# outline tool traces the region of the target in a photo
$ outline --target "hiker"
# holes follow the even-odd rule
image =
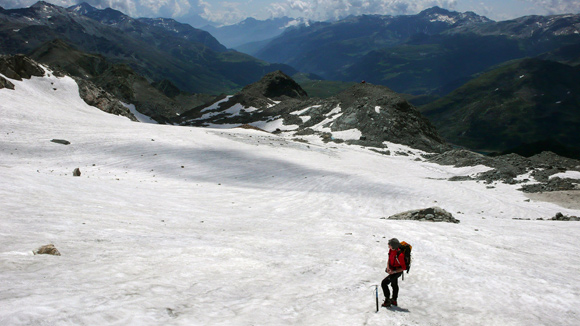
[[[399,289],[398,284],[398,279],[407,268],[404,257],[404,253],[400,251],[401,244],[398,239],[393,238],[388,241],[389,251],[386,271],[389,275],[382,281],[381,285],[385,298],[385,302],[381,305],[384,307],[389,307],[392,305],[397,306],[397,301]],[[390,298],[389,284],[392,286],[393,292],[392,298]]]

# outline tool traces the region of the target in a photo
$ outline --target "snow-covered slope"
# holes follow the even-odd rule
[[[580,317],[580,255],[578,250],[580,223],[570,222],[512,220],[516,218],[548,218],[557,212],[577,216],[580,211],[528,199],[513,186],[498,183],[493,189],[477,182],[448,182],[445,178],[482,171],[483,167],[457,169],[419,161],[416,150],[409,156],[389,156],[342,144],[304,143],[258,131],[241,129],[221,130],[146,124],[107,114],[82,102],[73,79],[52,76],[13,82],[16,90],[0,89],[0,325],[504,325],[575,325]],[[413,244],[414,261],[410,272],[400,284],[399,309],[375,311],[375,287],[385,275],[387,240],[393,236]],[[398,212],[436,205],[452,212],[461,224],[411,222],[380,219]],[[33,255],[32,250],[52,242],[63,256]],[[54,144],[51,139],[67,139],[71,145]],[[71,176],[77,166],[82,176]]]

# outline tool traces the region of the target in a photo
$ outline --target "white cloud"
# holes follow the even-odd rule
[[[577,14],[580,13],[580,1],[576,0],[518,0],[525,3],[529,3],[541,8],[544,12],[548,14],[571,13]]]
[[[133,17],[164,17],[187,20],[198,15],[208,20],[223,24],[235,23],[247,17],[254,17],[261,19],[272,17],[290,16],[295,17],[299,16],[313,20],[324,20],[341,18],[350,15],[373,14],[391,15],[414,14],[431,7],[436,6],[450,10],[473,11],[481,15],[503,19],[513,18],[524,15],[539,14],[580,13],[580,0],[495,0],[491,1],[477,0],[45,0],[60,6],[67,7],[84,1],[100,9],[111,7]],[[39,0],[0,0],[0,5],[6,9],[28,7]]]
[[[200,15],[204,18],[210,21],[225,24],[225,25],[237,23],[250,15],[242,10],[245,4],[238,2],[219,2],[220,7],[215,7],[211,4],[202,0],[199,0],[199,7],[202,9]]]
[[[390,14],[394,15],[416,13],[422,10],[435,6],[453,10],[457,4],[457,0],[357,0],[288,0],[285,2],[279,2],[271,4],[270,9],[270,13],[277,16],[290,15],[294,12],[304,17],[315,20],[320,20],[335,19],[351,15],[374,14]]]

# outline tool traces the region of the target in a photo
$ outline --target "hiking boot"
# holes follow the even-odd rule
[[[387,298],[386,298],[383,303],[382,306],[382,307],[386,307],[387,308],[391,306],[391,301]]]
[[[394,299],[390,299],[390,304],[394,306],[397,306],[397,301]]]

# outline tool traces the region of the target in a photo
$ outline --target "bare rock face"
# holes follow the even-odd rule
[[[432,222],[438,222],[459,223],[460,221],[454,218],[452,214],[439,207],[433,207],[429,208],[408,211],[396,214],[391,216],[385,219],[398,220],[414,220]]]
[[[10,81],[6,79],[2,76],[0,76],[0,89],[6,88],[14,90],[14,84],[10,82]]]
[[[81,173],[79,168],[75,168],[73,172],[73,176],[77,177],[82,175],[81,174]]]
[[[46,254],[59,256],[61,255],[59,251],[57,250],[53,244],[50,244],[42,246],[34,251],[32,252],[36,255],[41,254]]]
[[[118,99],[108,92],[99,87],[98,87],[91,82],[80,78],[74,78],[79,87],[79,94],[84,101],[89,105],[94,106],[105,112],[126,117],[134,121],[137,121],[136,117],[131,113],[129,109],[122,105]]]
[[[241,93],[249,97],[263,97],[276,100],[280,100],[285,97],[294,98],[307,98],[308,96],[306,92],[291,78],[282,72],[280,71],[276,71],[267,74],[259,81],[243,88]]]
[[[44,76],[44,69],[40,65],[29,58],[23,55],[15,55],[13,56],[4,56],[0,57],[0,73],[9,78],[19,80],[25,79],[29,79],[33,76],[39,77]]]

